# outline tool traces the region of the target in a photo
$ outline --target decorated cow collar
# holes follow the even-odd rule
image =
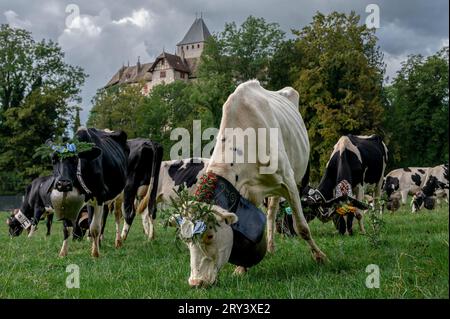
[[[18,211],[14,216],[19,222],[24,229],[28,229],[32,224],[32,222],[23,214],[21,210],[18,210]]]
[[[265,231],[266,217],[264,213],[245,198],[241,196],[238,190],[227,180],[221,176],[211,172],[208,172],[201,177],[195,194],[198,201],[204,202],[220,206],[220,207],[237,215],[238,217],[238,221],[230,226],[233,230],[240,233],[253,243],[259,243],[262,239]]]
[[[61,160],[72,157],[78,156],[78,154],[87,151],[91,150],[95,145],[94,143],[83,142],[78,140],[76,137],[64,143],[60,142],[55,142],[49,141],[37,148],[34,157],[40,156],[42,158],[48,157],[54,154]]]

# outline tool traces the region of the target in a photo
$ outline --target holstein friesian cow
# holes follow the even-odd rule
[[[123,241],[125,240],[136,214],[136,207],[146,194],[148,189],[150,189],[150,200],[147,207],[155,218],[156,209],[155,200],[158,187],[159,178],[158,178],[163,156],[163,149],[161,145],[148,139],[137,138],[126,141],[130,151],[128,159],[127,177],[125,186],[119,203],[115,203],[116,208],[122,208],[120,203],[123,202],[123,214],[125,221],[121,236]],[[117,232],[116,241],[116,248],[122,244]],[[151,182],[152,187],[149,186]],[[117,217],[116,224],[117,226]]]
[[[125,186],[127,175],[127,166],[129,151],[126,132],[120,131],[114,132],[107,130],[102,131],[94,128],[82,128],[77,129],[75,137],[81,142],[94,144],[91,149],[78,152],[74,146],[53,152],[52,158],[55,181],[55,186],[51,194],[51,200],[57,217],[65,221],[74,223],[85,202],[92,207],[92,217],[89,228],[89,232],[92,237],[92,250],[91,254],[94,258],[99,256],[99,248],[103,208],[103,204],[112,200],[121,193]],[[59,256],[67,256],[69,233],[65,231],[63,244]],[[60,156],[70,153],[74,156]]]
[[[157,204],[171,204],[171,199],[176,197],[175,191],[182,185],[193,195],[196,189],[196,185],[200,177],[204,174],[209,161],[207,158],[188,158],[178,160],[162,161],[159,173],[159,181],[155,184],[154,182],[152,187],[157,187],[156,195],[152,207],[156,207]],[[149,188],[144,198],[140,203],[137,210],[137,213],[142,214],[142,222],[145,233],[149,239],[154,239],[154,225],[153,223],[155,216],[154,214],[149,214],[149,200],[151,196],[152,189]]]
[[[412,202],[412,212],[416,212],[423,207],[429,209],[433,209],[435,205],[435,197],[439,198],[445,196],[447,202],[449,198],[449,185],[448,164],[443,164],[438,166],[430,168],[427,173],[423,186],[413,197]]]
[[[310,192],[309,198],[312,202],[317,203],[325,207],[336,199],[345,198],[349,200],[353,212],[345,214],[347,210],[327,209],[327,217],[319,216],[322,221],[333,219],[337,228],[341,234],[352,234],[353,213],[358,220],[361,232],[364,233],[363,216],[361,210],[364,206],[361,201],[364,199],[364,191],[366,186],[375,184],[375,191],[374,198],[378,199],[380,196],[384,173],[388,157],[388,151],[386,146],[380,137],[376,135],[364,136],[347,135],[341,137],[335,145],[329,161],[327,162],[325,173],[317,189]]]
[[[177,220],[182,238],[189,247],[191,272],[188,282],[192,286],[210,285],[216,281],[219,270],[227,261],[237,266],[235,273],[242,273],[263,259],[267,249],[265,234],[266,217],[255,205],[260,205],[265,197],[272,197],[268,207],[277,207],[268,214],[268,234],[272,237],[275,224],[275,214],[278,208],[279,197],[285,197],[292,207],[295,231],[308,242],[316,261],[323,261],[325,256],[313,239],[302,211],[298,188],[307,169],[310,147],[306,128],[298,109],[299,94],[293,89],[288,87],[276,92],[268,91],[261,87],[258,81],[252,80],[239,85],[223,105],[222,117],[216,144],[204,176],[198,184],[196,195],[200,205],[211,205],[216,222],[212,224],[203,220],[195,220],[198,216],[198,211],[192,211],[192,206],[184,207],[185,213],[183,218]],[[188,237],[201,233],[198,241]],[[246,136],[248,141],[245,145],[239,145],[238,140],[244,141]]]
[[[397,201],[400,194],[401,198],[401,203],[406,205],[407,201],[408,194],[413,195],[418,191],[419,191],[424,184],[426,175],[428,171],[429,167],[407,167],[405,168],[395,169],[387,174],[384,180],[383,187],[383,191],[386,193],[388,201],[387,202],[387,209],[390,210],[395,206],[393,202]]]
[[[26,189],[24,199],[20,209],[15,210],[12,216],[7,219],[7,223],[9,227],[9,232],[11,236],[19,236],[25,228],[29,231],[28,237],[31,237],[35,231],[40,220],[47,217],[47,231],[46,235],[49,236],[50,234],[54,211],[51,203],[50,196],[54,180],[54,176],[46,176],[42,177],[39,177],[33,180],[31,184]]]

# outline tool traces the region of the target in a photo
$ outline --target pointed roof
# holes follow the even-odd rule
[[[184,37],[177,45],[181,45],[201,42],[205,42],[211,35],[207,27],[202,18],[196,18],[194,22]]]
[[[174,55],[168,53],[163,51],[163,53],[158,56],[153,63],[149,69],[152,73],[154,69],[160,60],[165,59],[166,59],[169,65],[169,66],[178,71],[181,71],[186,73],[190,73],[190,70],[188,65],[186,65],[180,56]]]

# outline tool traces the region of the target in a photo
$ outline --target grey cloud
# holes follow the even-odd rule
[[[400,66],[400,62],[409,54],[420,53],[426,55],[437,51],[444,43],[448,43],[449,5],[448,0],[396,0],[361,0],[318,0],[312,1],[300,0],[218,0],[214,1],[198,0],[184,1],[180,0],[126,1],[86,0],[48,0],[38,1],[16,0],[3,0],[0,4],[0,23],[14,22],[17,26],[22,26],[33,32],[36,39],[50,38],[59,42],[66,54],[66,58],[69,63],[79,65],[90,75],[83,89],[83,105],[82,122],[86,121],[90,107],[90,101],[96,90],[104,85],[123,63],[135,64],[139,55],[142,62],[150,62],[164,49],[169,52],[174,52],[176,44],[183,36],[195,18],[195,12],[203,11],[203,17],[211,32],[218,32],[222,30],[225,23],[234,21],[238,24],[242,23],[248,15],[261,16],[269,22],[278,22],[287,35],[291,36],[290,29],[300,29],[311,22],[313,16],[317,11],[328,13],[335,10],[348,13],[352,10],[361,15],[362,24],[367,16],[365,9],[368,4],[375,3],[380,7],[380,28],[377,32],[380,47],[385,53],[385,61],[388,65],[387,73],[391,79]],[[80,27],[67,30],[65,7],[71,3],[79,5],[81,16]],[[149,14],[149,23],[139,26],[130,22],[133,12],[145,9]],[[121,20],[129,23],[116,23]]]

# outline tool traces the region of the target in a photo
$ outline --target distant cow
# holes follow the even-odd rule
[[[329,202],[344,196],[353,200],[352,206],[356,208],[356,205],[364,199],[364,190],[367,185],[375,185],[375,192],[374,196],[377,200],[380,196],[384,173],[388,157],[388,151],[386,146],[380,137],[376,135],[364,136],[347,135],[341,137],[335,145],[329,161],[326,166],[326,170],[324,175],[317,190],[310,191],[310,199],[314,202],[324,206]],[[345,214],[336,214],[336,212],[327,208],[328,212],[326,220],[332,218],[341,235],[347,233],[352,234],[353,213]],[[358,220],[361,232],[365,233],[363,222],[363,214],[359,208],[354,215]],[[324,221],[323,216],[318,216]]]
[[[189,158],[179,160],[163,161],[159,173],[159,180],[157,184],[157,188],[154,205],[161,203],[166,204],[170,204],[171,203],[170,199],[176,197],[174,190],[177,190],[183,184],[191,194],[194,194],[198,180],[205,173],[209,160],[205,158]],[[149,239],[153,239],[154,235],[154,228],[153,221],[155,217],[154,214],[150,215],[148,209],[148,203],[150,196],[151,189],[148,189],[146,196],[144,198],[140,203],[137,212],[142,215],[142,221],[145,233]]]
[[[113,132],[108,130],[103,131],[92,128],[79,128],[75,134],[76,138],[81,142],[94,144],[91,149],[78,152],[73,146],[65,148],[61,151],[57,150],[52,154],[52,159],[55,182],[55,187],[51,194],[51,200],[57,217],[64,220],[65,225],[75,222],[81,209],[86,201],[93,208],[91,213],[92,217],[89,228],[92,239],[92,250],[91,254],[94,258],[99,256],[99,248],[103,209],[103,204],[112,200],[121,193],[126,184],[129,149],[127,145],[127,134],[122,131]],[[64,241],[59,256],[67,255],[69,231],[69,226],[64,228]],[[60,156],[72,152],[72,156]]]
[[[54,176],[47,176],[43,177],[39,177],[33,180],[31,184],[26,189],[24,199],[20,209],[14,211],[13,215],[6,220],[9,227],[9,232],[11,236],[19,236],[25,228],[29,231],[28,237],[32,236],[40,220],[47,217],[47,236],[50,234],[54,211],[51,203],[50,196],[54,180]]]
[[[434,197],[444,197],[445,195],[447,202],[449,197],[449,185],[448,164],[443,164],[438,166],[430,168],[427,173],[423,186],[413,197],[412,204],[412,212],[416,212],[423,207],[430,209],[434,209]]]
[[[402,204],[406,204],[408,195],[414,195],[418,191],[419,191],[424,184],[429,167],[407,167],[405,168],[395,169],[387,174],[384,181],[383,187],[383,191],[386,193],[388,200],[387,208],[391,211],[392,201],[397,200],[396,194],[400,194]]]

